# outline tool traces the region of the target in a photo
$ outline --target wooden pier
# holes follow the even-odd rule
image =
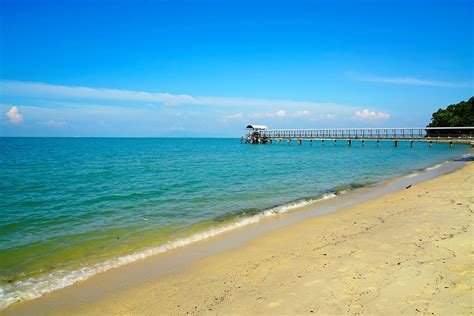
[[[353,140],[359,140],[363,146],[366,141],[374,141],[378,144],[381,141],[391,141],[393,146],[397,146],[399,141],[408,141],[412,147],[413,142],[428,142],[430,146],[433,142],[442,143],[447,143],[451,146],[454,144],[464,144],[474,146],[474,127],[438,127],[404,128],[344,128],[322,129],[269,129],[265,126],[259,125],[247,125],[248,134],[240,140],[243,143],[258,144],[286,141],[290,143],[295,140],[299,145],[304,141],[319,141],[323,144],[327,141],[333,141],[335,145],[339,140],[345,141],[350,146]]]

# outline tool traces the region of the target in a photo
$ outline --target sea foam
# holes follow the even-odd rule
[[[312,203],[336,197],[336,193],[327,193],[318,198],[301,200],[277,206],[264,210],[257,214],[239,219],[228,224],[212,228],[205,231],[194,234],[190,236],[172,241],[160,246],[147,249],[135,253],[114,258],[94,265],[88,266],[73,270],[62,269],[39,276],[13,282],[0,287],[0,309],[3,309],[14,303],[19,301],[35,299],[53,291],[72,285],[77,282],[85,280],[99,273],[158,254],[164,253],[172,249],[188,245],[242,227],[259,222],[263,218],[285,213]]]
[[[434,170],[439,168],[442,167],[443,164],[436,164],[436,165],[429,167],[425,168],[426,171]]]

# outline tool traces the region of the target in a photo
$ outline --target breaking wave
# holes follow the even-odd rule
[[[87,266],[72,270],[64,269],[54,271],[24,280],[20,280],[5,284],[0,287],[0,309],[3,309],[16,302],[26,300],[34,299],[42,296],[47,293],[69,286],[73,284],[87,279],[99,273],[130,263],[180,247],[204,240],[229,231],[252,224],[257,223],[263,218],[285,213],[312,203],[337,197],[336,193],[328,193],[316,198],[301,199],[296,201],[262,210],[262,211],[253,215],[241,217],[227,224],[211,228],[205,231],[193,234],[187,237],[175,240],[162,245],[130,254],[117,257],[89,266]]]

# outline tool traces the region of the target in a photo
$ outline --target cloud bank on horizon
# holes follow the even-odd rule
[[[332,103],[323,103],[303,101],[271,99],[248,98],[240,97],[193,96],[185,94],[173,94],[165,92],[158,92],[136,91],[118,89],[100,88],[77,86],[56,85],[37,82],[25,82],[19,81],[1,80],[0,85],[4,96],[66,100],[103,100],[129,102],[127,101],[137,102],[161,104],[168,106],[193,105],[200,105],[230,107],[238,106],[245,107],[264,107],[269,106],[286,107],[290,106],[301,107],[325,108],[330,107],[336,110],[341,110],[348,109],[348,106]]]
[[[13,100],[16,105],[0,103],[0,108],[5,114],[5,119],[2,123],[4,128],[26,126],[27,136],[54,135],[58,133],[64,136],[221,136],[222,134],[211,135],[218,129],[233,127],[241,129],[250,122],[262,122],[273,127],[291,127],[296,128],[345,126],[388,126],[392,118],[390,113],[367,107],[326,102],[236,97],[194,96],[187,94],[174,94],[166,92],[156,92],[50,84],[39,82],[28,82],[9,80],[0,80],[1,99]],[[354,77],[352,73],[350,78],[363,81],[367,78],[381,78],[379,77]],[[463,88],[465,86],[443,83],[447,87]],[[142,123],[155,124],[145,129],[139,128]],[[116,129],[118,125],[123,130],[123,134],[117,134]],[[382,83],[395,83],[387,79],[377,80]],[[80,133],[83,126],[92,132]],[[224,134],[224,136],[238,136],[238,133]]]
[[[364,121],[369,124],[385,122],[391,118],[389,113],[372,111],[367,108],[343,104],[307,101],[235,97],[195,96],[184,94],[173,94],[165,92],[155,92],[76,86],[56,85],[37,82],[29,82],[2,80],[0,86],[3,98],[8,98],[17,101],[17,105],[10,106],[4,103],[0,107],[6,110],[4,124],[19,125],[23,123],[48,131],[69,128],[74,125],[82,124],[86,121],[96,122],[98,126],[104,127],[109,123],[118,120],[127,121],[127,125],[132,125],[155,118],[159,128],[148,131],[155,135],[171,133],[181,133],[186,130],[185,126],[190,126],[196,130],[208,128],[210,123],[214,124],[212,128],[225,128],[231,125],[243,127],[246,123],[257,121],[276,124],[292,122],[294,127],[311,124],[333,122],[337,119],[344,122]],[[208,120],[209,112],[214,112],[214,122]],[[234,112],[237,108],[241,112]]]

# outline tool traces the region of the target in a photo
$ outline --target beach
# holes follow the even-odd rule
[[[473,314],[473,277],[474,273],[472,219],[474,208],[474,163],[470,162],[460,170],[420,183],[380,197],[350,206],[329,214],[312,218],[257,236],[236,249],[208,256],[193,263],[187,268],[138,286],[116,291],[93,301],[65,308],[57,305],[46,312],[54,314],[243,314],[292,314],[296,313],[341,314]],[[4,312],[35,312],[35,300],[13,306]]]
[[[474,235],[472,231],[474,204],[474,130],[473,23],[474,1],[249,1],[2,1],[0,16],[6,27],[0,38],[0,315],[342,315],[347,314],[404,315],[474,315]]]

